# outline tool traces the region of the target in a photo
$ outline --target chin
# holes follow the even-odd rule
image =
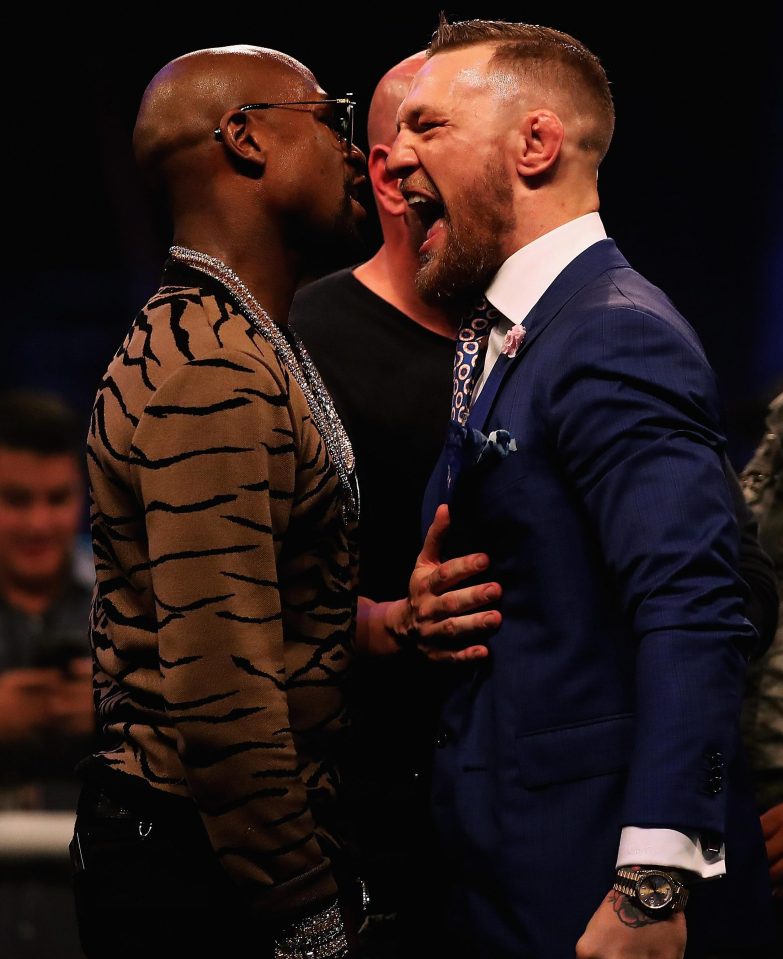
[[[58,578],[61,574],[65,565],[62,558],[58,557],[53,559],[40,560],[32,561],[28,560],[12,564],[9,568],[11,578],[20,583],[27,583],[32,585],[49,582]]]
[[[471,299],[478,293],[484,292],[481,277],[467,276],[451,271],[441,262],[439,256],[429,253],[416,275],[415,280],[416,290],[423,301],[429,305],[438,306],[449,304],[458,304]]]
[[[351,210],[352,215],[355,222],[360,223],[365,222],[367,215],[367,211],[365,207],[358,199],[350,198]]]
[[[469,243],[461,242],[460,237],[452,232],[444,244],[435,249],[428,250],[421,258],[421,264],[415,279],[417,292],[425,302],[434,305],[457,305],[468,304],[484,292],[503,261],[497,237],[487,235],[482,245],[474,236]]]

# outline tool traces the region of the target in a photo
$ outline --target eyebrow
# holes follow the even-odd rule
[[[422,114],[431,113],[441,113],[444,111],[437,111],[432,107],[425,103],[412,107],[407,113],[409,114],[406,120],[410,125],[411,120],[418,121]],[[397,112],[396,123],[396,127],[398,134],[400,130],[401,118],[401,109]]]

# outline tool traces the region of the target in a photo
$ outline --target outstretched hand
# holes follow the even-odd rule
[[[460,583],[487,569],[490,557],[482,553],[475,553],[441,562],[440,558],[444,537],[449,527],[449,514],[447,505],[440,505],[437,510],[410,578],[408,599],[390,605],[386,619],[387,627],[401,646],[416,645],[430,660],[456,662],[485,658],[488,654],[487,646],[476,642],[501,625],[501,615],[498,610],[484,608],[500,599],[501,587],[496,581],[458,588]]]
[[[766,847],[770,871],[770,877],[773,887],[773,893],[776,898],[783,898],[783,803],[780,803],[768,810],[761,816],[761,821]]]
[[[87,735],[93,731],[95,721],[92,697],[92,665],[89,657],[79,657],[70,661],[67,670],[56,668],[22,668],[0,672],[0,742],[22,743],[37,736],[68,737]]]
[[[480,552],[440,562],[440,555],[444,538],[449,526],[448,506],[442,504],[437,510],[410,578],[408,598],[390,602],[376,603],[365,597],[359,597],[356,636],[356,646],[363,654],[381,656],[397,653],[402,649],[416,648],[431,660],[441,662],[464,662],[488,657],[490,651],[480,641],[500,626],[502,617],[498,610],[485,608],[492,603],[497,603],[501,596],[501,587],[496,581],[464,587],[458,585],[489,567],[489,556]]]

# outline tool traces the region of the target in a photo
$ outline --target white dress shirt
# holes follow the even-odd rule
[[[503,263],[486,291],[486,299],[504,315],[490,333],[483,371],[473,391],[472,400],[476,398],[501,352],[505,336],[512,326],[522,322],[533,307],[561,272],[578,256],[595,243],[606,238],[606,233],[598,213],[590,213],[569,222],[538,238],[513,254]]]
[[[486,299],[504,315],[490,334],[483,372],[474,389],[472,401],[478,396],[502,349],[504,338],[513,325],[521,323],[559,274],[578,256],[595,243],[607,237],[598,212],[584,215],[561,226],[538,238],[513,254],[503,263],[486,291]],[[692,871],[707,879],[725,874],[725,850],[703,850],[698,834],[666,829],[625,826],[621,834],[616,866],[647,865],[668,866]]]

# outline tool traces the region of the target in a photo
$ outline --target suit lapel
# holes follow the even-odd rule
[[[473,403],[466,426],[484,431],[498,393],[509,374],[528,352],[536,340],[560,311],[585,285],[610,269],[629,268],[629,264],[618,250],[613,240],[607,238],[592,245],[569,264],[557,277],[524,319],[526,334],[523,344],[513,359],[501,354],[492,369],[479,395]]]
[[[585,285],[610,269],[629,268],[629,265],[612,240],[607,239],[595,243],[576,258],[560,273],[523,321],[527,332],[521,348],[513,359],[501,354],[492,369],[480,393],[472,405],[466,426],[486,433],[486,425],[500,391],[510,373],[529,351],[536,340],[560,311]],[[447,487],[447,473],[448,461],[445,448],[429,481],[423,511],[423,531],[427,528],[439,502],[448,501],[450,494]]]

